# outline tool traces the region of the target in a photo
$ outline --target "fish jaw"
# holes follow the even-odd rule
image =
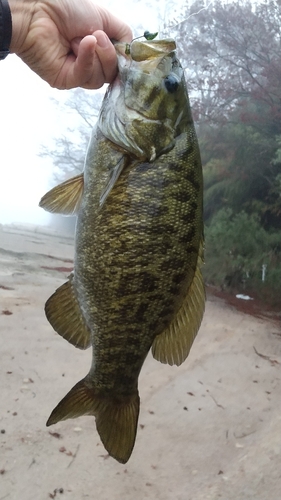
[[[144,41],[134,40],[130,45],[130,49],[128,54],[128,43],[121,42],[117,42],[114,44],[117,54],[117,56],[121,55],[126,60],[143,61],[154,60],[158,57],[163,57],[164,54],[170,54],[171,52],[176,50],[176,43],[174,39],[170,38],[157,40],[149,41],[151,40]],[[125,64],[124,60],[122,64]]]
[[[182,100],[182,90],[185,85],[184,72],[175,54],[175,42],[171,40],[154,42],[132,42],[131,47],[131,53],[126,55],[126,44],[122,43],[115,44],[118,58],[119,75],[114,82],[108,89],[99,116],[98,125],[104,136],[130,154],[140,160],[152,162],[157,157],[173,148],[175,144],[175,138],[180,115],[185,104]],[[168,82],[173,82],[173,86]]]

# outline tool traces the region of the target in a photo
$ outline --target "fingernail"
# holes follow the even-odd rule
[[[98,34],[98,37],[96,34],[97,42],[98,46],[104,49],[108,47],[111,43],[109,39],[105,33],[102,32]]]

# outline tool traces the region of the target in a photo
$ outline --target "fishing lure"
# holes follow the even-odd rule
[[[131,44],[136,40],[144,37],[145,39],[149,41],[155,39],[158,34],[158,32],[152,33],[146,30],[143,35],[140,36],[133,39],[130,44],[128,43],[126,44],[125,53],[127,55],[129,55],[131,52]]]

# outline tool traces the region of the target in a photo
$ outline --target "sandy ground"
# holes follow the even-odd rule
[[[188,360],[179,368],[162,365],[149,356],[143,368],[140,379],[141,411],[136,445],[130,461],[124,466],[109,458],[99,440],[93,416],[62,422],[50,428],[45,427],[46,420],[54,406],[69,389],[89,371],[91,351],[83,352],[75,349],[54,332],[45,318],[43,310],[45,300],[66,278],[72,266],[73,242],[71,238],[16,226],[5,226],[0,229],[0,314],[1,336],[0,361],[0,500],[44,500],[49,498],[107,500],[111,499],[124,500],[219,500],[269,500],[281,498],[281,341],[280,324],[272,320],[253,317],[228,306],[225,301],[210,294],[203,323]]]

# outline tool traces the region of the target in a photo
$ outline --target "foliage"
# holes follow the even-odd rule
[[[266,135],[251,125],[231,123],[221,128],[215,127],[202,130],[200,136],[205,179],[205,216],[207,222],[221,207],[231,207],[234,211],[238,212],[242,209],[248,212],[257,214],[260,218],[265,229],[276,228],[281,229],[281,194],[280,185],[281,163],[275,161],[277,146],[276,138]]]
[[[223,288],[228,288],[238,291],[250,292],[254,290],[256,295],[262,296],[262,292],[268,293],[268,288],[275,292],[271,298],[271,302],[281,303],[281,263],[278,259],[281,244],[279,232],[267,233],[260,223],[256,215],[249,215],[243,211],[235,214],[230,208],[221,209],[213,218],[211,225],[206,227],[206,263],[204,269],[205,278],[208,283],[217,285]],[[262,266],[266,266],[265,279],[262,283]]]

